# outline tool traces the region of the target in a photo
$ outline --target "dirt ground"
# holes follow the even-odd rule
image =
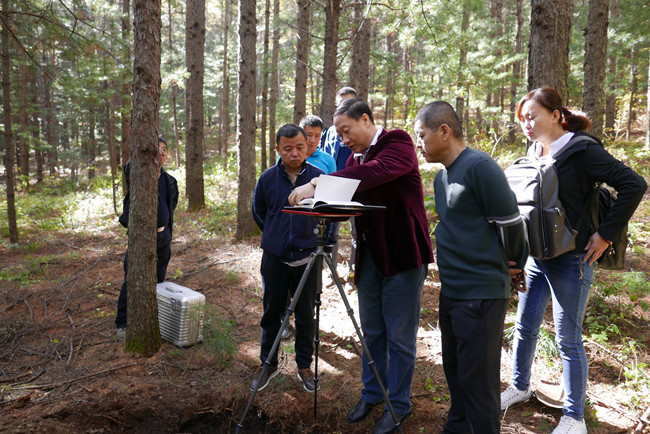
[[[18,433],[123,432],[143,433],[174,432],[210,433],[233,432],[250,397],[248,387],[258,367],[261,305],[260,258],[259,237],[237,243],[228,235],[206,234],[187,221],[201,217],[178,214],[167,279],[205,294],[207,304],[224,319],[233,323],[230,333],[238,349],[227,361],[210,353],[203,344],[181,349],[165,342],[157,354],[148,358],[123,352],[123,343],[115,339],[114,317],[119,289],[123,279],[122,262],[126,244],[124,233],[117,228],[90,237],[58,232],[45,232],[34,249],[0,247],[0,268],[7,270],[25,269],[24,280],[0,280],[0,432]],[[306,432],[369,433],[380,414],[379,408],[364,422],[353,425],[346,422],[345,415],[358,398],[361,390],[359,344],[338,292],[327,272],[324,276],[321,315],[321,343],[318,366],[322,386],[317,396],[317,413],[314,419],[314,397],[301,388],[292,354],[292,338],[282,344],[281,374],[257,396],[241,430],[247,433]],[[441,363],[440,336],[437,326],[439,283],[432,265],[422,296],[421,328],[418,335],[418,361],[412,388],[413,412],[404,425],[404,433],[437,433],[444,422],[450,401]],[[644,408],[634,409],[618,401],[616,387],[624,382],[619,356],[603,346],[587,345],[590,363],[588,428],[591,433],[624,433],[636,426]],[[545,406],[533,397],[528,403],[512,408],[503,417],[503,433],[549,433],[562,415],[560,410]],[[648,320],[641,317],[631,321],[627,333],[637,334],[637,362],[650,363],[648,351]],[[351,304],[356,307],[356,294],[346,279],[349,241],[342,240],[340,272]],[[557,381],[559,373],[542,360],[535,365],[537,380]],[[510,354],[504,349],[502,364],[502,388],[508,385]],[[635,258],[643,270],[649,271],[648,258]]]

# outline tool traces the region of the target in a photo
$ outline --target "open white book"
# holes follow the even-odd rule
[[[302,200],[299,205],[304,208],[315,208],[322,205],[333,206],[363,206],[362,204],[351,200],[361,180],[325,175],[321,175],[318,179],[313,198],[307,198]]]

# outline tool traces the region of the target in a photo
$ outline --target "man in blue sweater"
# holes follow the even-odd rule
[[[427,105],[417,114],[414,127],[417,138],[417,146],[428,162],[438,162],[444,165],[434,180],[435,200],[440,221],[436,228],[437,256],[441,285],[439,308],[443,363],[451,397],[451,405],[446,423],[443,428],[445,433],[477,432],[486,433],[500,433],[500,357],[503,333],[503,324],[511,288],[511,273],[508,262],[513,263],[513,274],[524,267],[528,253],[523,224],[514,195],[510,189],[502,170],[488,154],[467,147],[462,132],[461,124],[454,109],[447,102],[439,101]]]
[[[323,173],[320,169],[306,162],[307,147],[305,131],[297,125],[287,124],[280,128],[276,135],[276,148],[281,160],[261,175],[255,187],[252,206],[253,218],[263,233],[261,243],[263,254],[261,262],[261,272],[263,288],[263,314],[260,325],[262,329],[260,357],[262,363],[269,361],[270,366],[266,371],[262,368],[251,385],[251,390],[263,390],[278,373],[278,353],[269,354],[280,328],[287,304],[288,293],[294,295],[312,252],[316,249],[316,236],[314,231],[317,221],[312,217],[283,213],[283,207],[289,206],[288,197],[294,188],[308,183]],[[314,297],[316,290],[316,273],[310,273],[295,308],[295,351],[299,377],[308,392],[315,392],[314,375],[310,368],[312,362],[314,333]]]

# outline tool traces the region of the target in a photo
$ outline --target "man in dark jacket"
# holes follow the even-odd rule
[[[280,328],[287,303],[287,294],[294,295],[312,252],[316,249],[315,219],[307,216],[283,213],[283,208],[289,205],[288,195],[296,187],[307,183],[324,172],[317,167],[306,163],[307,144],[305,131],[297,125],[287,124],[280,128],[276,135],[276,149],[281,160],[261,175],[255,187],[253,198],[253,218],[262,232],[261,247],[263,251],[261,267],[264,312],[260,324],[262,329],[260,357],[262,363],[268,361],[270,366],[265,371],[262,367],[251,385],[251,390],[263,390],[279,372],[277,351],[273,354],[269,354]],[[316,290],[316,273],[310,273],[295,307],[295,351],[299,377],[308,392],[315,392],[314,375],[310,368],[312,362],[314,333],[314,297]]]
[[[159,157],[160,169],[158,183],[157,241],[157,283],[165,281],[166,271],[171,255],[171,245],[173,225],[173,214],[178,202],[179,193],[176,179],[165,171],[163,167],[167,159],[167,143],[159,137]],[[127,322],[127,291],[126,282],[128,250],[124,260],[124,281],[119,295],[115,322],[117,329],[117,339],[124,339]],[[125,227],[128,227],[129,219],[130,195],[130,159],[125,166],[124,171],[127,184],[127,193],[123,201],[123,212],[118,221]]]
[[[436,228],[437,260],[441,285],[439,309],[443,364],[451,396],[451,405],[446,423],[443,428],[445,433],[475,432],[500,433],[500,359],[504,319],[511,290],[510,264],[517,272],[524,268],[528,253],[523,224],[516,201],[502,170],[488,154],[467,147],[462,131],[461,123],[452,106],[442,100],[425,105],[415,117],[415,129],[418,147],[428,162],[440,162],[445,166],[437,175],[434,182],[436,207],[440,220]]]
[[[376,423],[374,432],[378,434],[392,432],[397,422],[401,422],[411,410],[410,391],[416,360],[416,341],[420,309],[420,297],[428,265],[433,259],[417,157],[411,137],[403,130],[388,131],[374,125],[373,115],[368,105],[358,98],[342,101],[334,112],[334,123],[343,143],[355,153],[348,159],[346,168],[330,175],[361,180],[353,199],[367,205],[385,206],[387,210],[367,212],[355,219],[357,231],[356,271],[355,276],[359,300],[359,314],[365,340],[382,382],[389,392],[389,400],[399,420],[395,421],[387,406],[382,417]],[[367,417],[374,406],[383,401],[382,392],[364,353],[362,360],[362,379],[364,387],[357,405],[348,412],[348,421],[355,423]],[[289,199],[292,204],[313,195],[314,190],[309,184],[295,190]]]

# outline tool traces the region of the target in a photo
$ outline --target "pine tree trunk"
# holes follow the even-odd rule
[[[237,126],[237,141],[239,149],[239,172],[238,176],[239,184],[237,208],[237,224],[236,237],[241,238],[254,232],[256,226],[252,217],[252,199],[255,182],[255,152],[256,74],[256,6],[255,2],[247,0],[239,0],[239,20],[238,89]]]
[[[203,99],[204,65],[205,21],[205,0],[187,0],[186,33],[186,64],[190,75],[187,81],[186,92],[186,186],[186,194],[188,201],[188,211],[196,211],[202,209],[205,205],[203,167],[204,114]]]
[[[131,84],[131,72],[125,67],[121,78],[122,82],[122,92],[120,92],[121,122],[121,168],[123,168],[131,157],[131,96],[132,89]],[[123,0],[122,19],[122,36],[126,41],[131,31],[131,13],[130,0]],[[124,52],[124,64],[128,64],[132,62],[131,50],[126,46]],[[122,170],[122,196],[126,195],[127,189],[126,180]]]
[[[130,195],[131,199],[129,217],[128,246],[127,303],[129,312],[125,345],[125,350],[151,356],[159,350],[161,342],[158,320],[158,314],[156,292],[156,225],[157,217],[159,164],[158,159],[158,130],[161,78],[160,73],[161,49],[161,0],[134,0],[134,51],[132,128],[133,138],[130,174]]]
[[[597,137],[602,139],[603,131],[604,99],[604,88],[607,53],[608,8],[609,0],[589,0],[589,11],[585,37],[583,104],[582,109],[590,118],[593,124],[591,133]]]
[[[531,7],[530,34],[528,52],[528,89],[531,90],[546,85],[554,87],[559,93],[564,103],[568,103],[569,48],[571,32],[573,8],[573,0],[558,0],[554,1],[540,0],[532,0]]]
[[[88,179],[94,179],[96,174],[95,168],[96,160],[96,145],[95,128],[96,118],[95,103],[92,99],[90,102],[89,100],[88,131],[88,158],[87,162],[88,166]]]
[[[515,132],[518,128],[518,121],[515,117],[516,104],[518,100],[517,95],[517,84],[521,77],[521,60],[514,60],[512,68],[512,74],[510,86],[510,105],[509,109],[510,113],[510,126],[508,134],[508,144],[512,145],[515,141]],[[523,4],[522,0],[515,0],[516,4],[516,26],[514,54],[516,55],[521,53],[522,39],[523,13]]]
[[[7,214],[7,220],[9,231],[9,240],[10,244],[18,244],[19,240],[16,217],[15,196],[14,150],[15,146],[12,135],[11,102],[11,79],[10,74],[11,70],[9,42],[9,29],[7,25],[2,25],[1,35],[2,49],[2,86],[3,90],[4,124],[5,164],[6,180]],[[2,0],[2,23],[9,23],[9,0]]]
[[[48,145],[48,149],[46,154],[48,158],[48,164],[50,176],[54,176],[56,173],[56,146],[54,136],[54,108],[52,98],[51,76],[48,72],[44,71],[43,76],[45,85],[44,90],[45,128],[45,133],[46,141]]]
[[[27,83],[27,78],[29,74],[29,66],[25,65],[22,65],[20,75],[18,82],[18,90],[19,110],[18,123],[20,130],[18,138],[18,143],[19,155],[18,160],[20,173],[25,190],[29,188],[29,144],[27,140],[28,124],[26,91]]]
[[[270,0],[266,0],[265,3],[264,17],[265,21],[264,33],[263,52],[262,56],[263,60],[262,75],[262,86],[261,90],[262,96],[261,130],[260,139],[261,157],[260,155],[261,165],[261,171],[264,172],[267,168],[267,142],[266,138],[267,128],[268,85],[269,69],[268,63],[269,47],[270,19]]]
[[[362,23],[358,33],[358,36],[360,48],[360,54],[358,58],[359,65],[358,69],[357,86],[355,87],[357,94],[362,100],[367,101],[369,97],[369,79],[371,44],[372,22],[366,18]]]
[[[222,159],[222,168],[226,169],[228,161],[228,145],[230,133],[229,101],[230,93],[229,75],[228,40],[230,21],[230,0],[224,0],[224,5],[223,26],[224,30],[223,39],[223,47],[222,74],[223,80],[221,92],[220,111],[220,131],[219,136],[220,148],[220,152]]]
[[[338,30],[339,29],[341,5],[340,0],[328,0],[325,5],[325,14],[326,18],[325,25],[325,33],[323,65],[323,80],[321,104],[321,116],[325,129],[329,128],[332,124],[335,107],[337,80],[336,74],[337,64]]]
[[[307,67],[309,50],[310,10],[310,0],[298,0],[298,9],[296,61],[295,92],[294,90],[294,112],[293,121],[296,125],[305,116],[306,112]]]
[[[630,140],[631,130],[632,126],[632,122],[635,118],[634,107],[634,101],[636,97],[637,85],[637,67],[635,62],[636,58],[636,46],[633,46],[630,56],[630,97],[629,101],[627,122],[626,131],[626,140]]]
[[[363,23],[363,15],[364,5],[360,2],[358,2],[353,5],[354,12],[353,21],[350,27],[350,38],[351,42],[350,51],[350,59],[348,73],[348,81],[347,85],[355,89],[355,91],[358,87],[358,83],[361,51],[361,44],[359,31]],[[330,7],[327,3],[326,8]]]
[[[276,158],[275,145],[276,121],[276,111],[278,92],[278,70],[279,48],[279,0],[273,0],[273,43],[272,48],[271,71],[269,98],[269,166],[274,166]]]
[[[178,87],[176,83],[172,83],[171,88],[173,123],[174,128],[173,145],[173,153],[176,167],[180,167],[181,163],[180,158],[179,132],[177,110],[177,91]],[[173,52],[173,40],[172,23],[173,25],[172,15],[171,0],[168,0],[168,14],[169,18],[168,39],[168,47],[170,52],[169,61],[170,69],[173,69],[173,56],[171,55]]]

